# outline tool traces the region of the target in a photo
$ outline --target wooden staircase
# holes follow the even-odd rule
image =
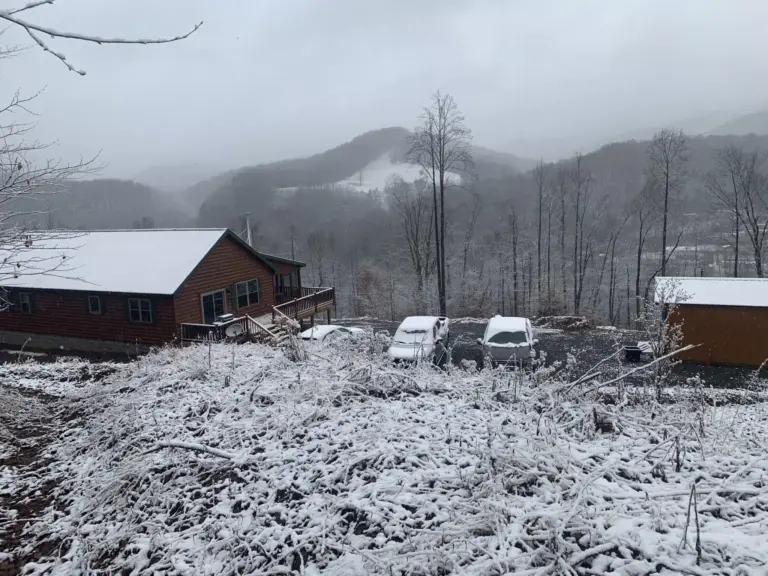
[[[270,323],[263,326],[271,334],[261,331],[255,334],[251,337],[251,341],[274,346],[283,346],[290,340],[291,336],[295,336],[297,332],[289,326],[285,324],[280,324]]]

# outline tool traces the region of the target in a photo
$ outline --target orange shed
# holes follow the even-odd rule
[[[667,277],[656,280],[656,302],[662,301],[673,306],[670,319],[673,324],[682,322],[683,346],[692,345],[698,346],[679,355],[683,361],[705,364],[759,366],[768,359],[768,279],[736,278]]]

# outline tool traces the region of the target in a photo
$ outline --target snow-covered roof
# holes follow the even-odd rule
[[[673,304],[720,306],[768,307],[768,279],[748,278],[713,278],[691,277],[666,277],[657,279],[655,291],[655,301]]]
[[[37,289],[66,290],[88,290],[108,292],[172,295],[213,247],[228,231],[224,229],[188,229],[154,230],[121,230],[61,233],[48,237],[42,233],[31,233],[31,246],[11,254],[8,264],[1,264],[7,255],[0,246],[0,284],[6,288],[19,287]],[[13,262],[20,262],[19,278],[9,278],[6,272]]]
[[[522,317],[503,317],[499,315],[493,317],[489,320],[485,338],[489,339],[497,334],[507,332],[524,332],[526,329],[526,325],[527,319]]]
[[[404,319],[397,331],[412,332],[421,332],[431,330],[434,325],[438,321],[438,317],[430,316],[411,316]]]

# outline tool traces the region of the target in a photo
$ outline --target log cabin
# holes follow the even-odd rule
[[[4,253],[0,250],[0,346],[45,350],[67,350],[85,352],[141,353],[154,346],[177,342],[202,341],[224,339],[229,324],[239,321],[248,331],[275,325],[278,320],[311,318],[320,313],[329,313],[336,299],[333,287],[303,287],[301,279],[302,262],[260,253],[228,229],[152,229],[46,233],[30,233],[22,248]]]

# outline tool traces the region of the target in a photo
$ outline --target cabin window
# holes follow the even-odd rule
[[[129,318],[130,322],[139,323],[152,323],[152,311],[151,302],[149,299],[141,298],[128,298]]]
[[[9,310],[12,303],[11,300],[11,296],[9,292],[0,288],[0,312]]]
[[[26,292],[22,292],[18,294],[18,299],[19,309],[21,313],[28,314],[32,314],[32,298],[31,293]]]
[[[100,296],[96,295],[88,295],[88,313],[98,315],[102,313],[102,305]]]
[[[260,287],[258,279],[235,283],[235,292],[237,307],[242,308],[256,304],[260,302]]]

